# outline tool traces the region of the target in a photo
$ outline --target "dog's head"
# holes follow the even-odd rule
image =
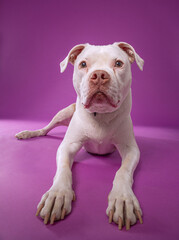
[[[135,60],[140,69],[143,70],[143,66],[144,62],[135,51],[133,47],[128,44],[123,42],[119,42],[111,45],[101,46],[96,46],[88,44],[84,44],[78,45],[72,48],[69,53],[67,57],[60,63],[61,72],[64,72],[67,66],[68,62],[72,63],[74,67],[73,81],[74,87],[81,102],[84,106],[89,112],[96,112],[101,113],[112,112],[119,108],[125,98],[130,90],[132,77],[131,72],[131,65]]]

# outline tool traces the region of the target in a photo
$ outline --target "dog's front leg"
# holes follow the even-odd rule
[[[68,129],[64,139],[59,148],[57,152],[57,170],[54,179],[52,187],[43,195],[41,200],[37,207],[37,211],[36,216],[40,215],[44,220],[44,223],[47,224],[49,220],[51,224],[60,219],[64,219],[65,215],[69,214],[71,211],[71,204],[75,197],[74,192],[72,188],[72,175],[71,168],[73,163],[73,159],[75,155],[80,149],[82,146],[82,140],[78,139],[72,139],[76,136],[81,136],[75,133],[74,129],[74,134],[70,134],[70,129]]]
[[[120,168],[116,173],[113,183],[112,189],[108,197],[108,207],[105,213],[109,216],[109,220],[110,224],[113,220],[117,224],[120,230],[122,229],[122,225],[126,225],[126,230],[130,229],[130,225],[136,224],[137,217],[142,224],[142,211],[140,207],[139,203],[132,189],[133,179],[133,174],[136,167],[139,161],[140,153],[136,142],[132,132],[126,132],[126,136],[122,135],[122,140],[120,140],[120,144],[115,144],[120,153],[122,158],[122,164]],[[128,128],[132,131],[132,128]]]
[[[138,201],[132,190],[133,178],[133,173],[136,166],[138,162],[140,153],[139,152],[138,148],[136,147],[130,146],[132,147],[126,147],[126,154],[123,158],[122,160],[122,164],[120,168],[117,172],[114,179],[112,189],[108,197],[108,207],[106,211],[106,212],[109,217],[109,220],[110,224],[113,220],[119,227],[119,229],[122,229],[122,225],[126,225],[126,230],[130,229],[130,225],[132,225],[136,223],[137,218],[140,218],[139,219],[142,224],[142,212]]]

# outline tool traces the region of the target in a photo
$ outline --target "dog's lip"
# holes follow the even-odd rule
[[[87,103],[83,104],[86,109],[90,108],[91,104],[92,106],[92,101],[97,94],[101,94],[105,97],[107,101],[112,107],[116,108],[118,104],[120,101],[119,99],[117,103],[115,103],[113,102],[110,96],[109,96],[105,93],[101,91],[98,91],[92,94],[92,95],[88,97],[86,102]]]

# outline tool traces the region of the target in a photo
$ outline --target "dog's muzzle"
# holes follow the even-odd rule
[[[106,71],[102,70],[96,70],[91,73],[88,80],[89,88],[85,104],[84,105],[85,108],[89,108],[93,105],[99,104],[102,105],[110,105],[115,108],[117,107],[117,104],[114,103],[112,96],[110,96],[109,91],[109,86],[111,81],[111,77],[110,76]]]

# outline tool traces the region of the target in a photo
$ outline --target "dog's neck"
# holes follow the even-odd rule
[[[84,107],[79,98],[78,96],[77,98],[76,107],[76,111],[77,111],[80,118],[84,118],[89,120],[87,121],[96,121],[100,123],[105,123],[109,124],[110,123],[115,119],[117,118],[119,120],[120,117],[121,119],[121,121],[130,114],[131,110],[132,101],[131,100],[131,88],[128,94],[124,100],[119,108],[118,108],[113,112],[105,113],[101,113],[95,112],[91,113],[86,109]]]

